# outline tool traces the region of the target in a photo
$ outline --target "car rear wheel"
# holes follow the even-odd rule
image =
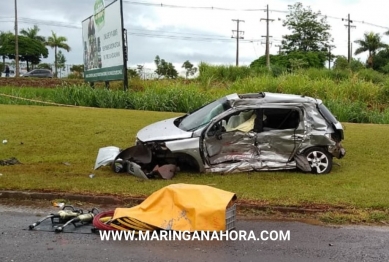
[[[330,172],[332,168],[332,158],[326,150],[322,148],[318,147],[312,147],[305,151],[305,155],[311,167],[312,171],[312,173],[317,174],[326,174]]]

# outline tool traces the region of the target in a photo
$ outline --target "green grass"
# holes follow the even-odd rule
[[[195,80],[142,80],[136,79],[130,81],[130,90],[126,92],[119,88],[108,90],[101,87],[93,89],[86,85],[68,85],[64,84],[55,88],[39,88],[12,86],[0,86],[0,104],[37,104],[39,103],[13,98],[5,97],[1,94],[6,94],[18,97],[70,105],[76,105],[92,107],[129,109],[176,112],[189,112],[213,100],[232,93],[256,93],[260,91],[292,94],[305,95],[321,99],[341,122],[389,124],[389,79],[374,71],[361,71],[357,73],[348,73],[347,77],[339,79],[333,76],[337,72],[326,70],[312,70],[299,71],[289,74],[283,74],[277,77],[267,74],[261,74],[252,76],[246,72],[244,68],[237,69],[233,67],[222,67],[218,68],[220,75],[218,79],[213,77],[217,70],[210,66],[209,72]]]
[[[125,196],[145,196],[166,185],[173,183],[207,184],[236,193],[239,199],[249,200],[271,205],[285,205],[308,206],[314,204],[345,205],[349,207],[383,209],[389,209],[389,162],[386,158],[389,154],[389,143],[387,139],[389,125],[357,124],[346,123],[344,145],[347,151],[346,158],[334,161],[341,166],[335,165],[330,175],[314,175],[297,172],[256,172],[222,175],[216,174],[178,173],[171,181],[159,180],[142,181],[128,174],[115,174],[107,166],[95,171],[93,167],[99,148],[111,145],[125,148],[133,145],[137,131],[144,126],[159,120],[180,115],[176,113],[90,108],[76,108],[0,105],[0,117],[1,121],[0,140],[7,139],[8,144],[0,144],[0,159],[15,157],[24,164],[11,166],[0,166],[0,189],[56,191],[97,194],[111,194]],[[88,176],[92,173],[96,174],[93,179]],[[71,164],[65,166],[64,161]]]

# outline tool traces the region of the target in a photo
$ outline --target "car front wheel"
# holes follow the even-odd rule
[[[329,154],[329,153],[325,151],[325,149],[318,147],[312,147],[305,151],[305,155],[311,167],[312,171],[312,173],[319,174],[326,174],[330,172],[332,168],[332,158]]]

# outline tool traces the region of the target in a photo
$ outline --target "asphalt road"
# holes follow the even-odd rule
[[[44,232],[43,229],[50,229],[50,225],[33,231],[28,230],[28,226],[50,212],[58,212],[53,208],[49,209],[0,205],[0,261],[4,262],[31,261],[80,261],[84,262],[95,261],[220,261],[345,261],[389,261],[389,227],[359,227],[355,226],[341,227],[315,226],[298,222],[243,220],[237,220],[237,230],[253,231],[257,237],[264,230],[269,232],[273,230],[279,231],[290,232],[290,241],[252,241],[215,241],[176,241],[124,241],[101,241],[99,235],[91,234],[89,228],[82,228],[76,233],[62,233]]]

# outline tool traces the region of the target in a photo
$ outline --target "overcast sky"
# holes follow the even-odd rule
[[[266,22],[259,19],[266,18],[266,11],[247,11],[247,9],[265,9],[268,3],[270,11],[269,18],[276,20],[270,24],[271,46],[270,50],[271,54],[276,54],[283,35],[288,34],[288,30],[282,26],[289,4],[293,4],[298,1],[284,0],[263,1],[259,0],[198,0],[194,1],[184,0],[123,0],[124,14],[124,26],[128,29],[129,51],[129,66],[133,67],[139,64],[143,65],[147,68],[152,68],[154,59],[157,55],[169,62],[173,62],[178,70],[184,61],[188,60],[195,64],[202,61],[213,64],[235,64],[236,40],[231,38],[232,30],[236,30],[236,23],[231,19],[240,19],[246,21],[240,24],[240,30],[244,31],[244,40],[240,42],[240,65],[248,64],[266,52],[263,37],[266,33]],[[69,1],[59,0],[18,0],[19,29],[25,29],[36,24],[41,28],[40,35],[48,37],[53,30],[57,35],[66,37],[72,50],[68,53],[64,53],[68,64],[83,64],[81,21],[93,14],[94,0],[73,0]],[[389,23],[386,17],[389,9],[389,1],[379,0],[301,0],[303,6],[310,6],[313,11],[319,11],[328,16],[327,20],[331,26],[331,32],[336,48],[332,51],[337,55],[347,55],[347,33],[346,22],[340,19],[350,14],[356,28],[351,28],[351,41],[362,37],[364,32],[373,31],[381,34],[388,30],[382,27],[389,27]],[[14,0],[1,0],[0,7],[0,31],[14,31]],[[176,8],[151,5],[147,3],[193,7],[214,7],[234,10],[227,10],[192,8]],[[52,64],[54,60],[53,50],[49,49],[49,57],[43,61]],[[359,56],[364,62],[367,54]],[[383,40],[389,43],[389,37],[385,36]],[[106,5],[113,1],[105,0]],[[358,47],[354,43],[353,50]]]

